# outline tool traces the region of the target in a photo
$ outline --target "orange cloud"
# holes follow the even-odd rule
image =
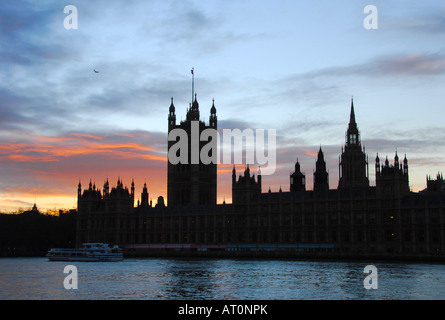
[[[142,155],[141,157],[149,160],[153,160],[167,162],[168,160],[167,156],[163,156],[149,155]]]
[[[96,135],[76,133],[73,133],[69,135],[79,138],[89,138],[97,140],[103,140],[104,137],[98,136]]]
[[[103,137],[81,134],[70,134],[74,137],[49,137],[37,136],[38,141],[44,141],[49,143],[4,143],[0,144],[0,159],[21,162],[37,162],[58,161],[58,159],[77,155],[101,154],[111,154],[114,156],[119,156],[135,158],[148,158],[152,160],[166,161],[164,157],[156,155],[147,155],[146,152],[159,152],[156,149],[139,143],[131,142],[93,142],[83,139],[83,137],[89,137],[98,140],[103,140]]]
[[[14,154],[12,155],[7,156],[3,157],[0,157],[0,159],[10,160],[16,162],[44,162],[59,161],[55,158],[50,156],[36,156],[26,155]]]
[[[312,151],[313,150],[303,149],[304,154],[309,156],[316,157],[318,156],[318,152]]]

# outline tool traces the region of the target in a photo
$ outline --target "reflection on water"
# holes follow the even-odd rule
[[[378,270],[378,290],[366,290],[362,284],[366,276],[363,272],[365,266],[373,263],[291,261],[251,260],[238,260],[130,259],[114,263],[78,262],[50,262],[44,258],[2,258],[0,262],[0,299],[176,299],[205,299],[260,300],[281,299],[285,300],[304,299],[316,299],[320,300],[343,299],[445,299],[445,269],[443,265],[425,264],[374,263]],[[62,271],[67,264],[74,264],[78,270],[78,290],[68,290],[64,288],[63,281],[67,275]]]

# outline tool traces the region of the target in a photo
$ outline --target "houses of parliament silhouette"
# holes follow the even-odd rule
[[[435,180],[427,178],[427,187],[423,192],[410,192],[408,162],[405,155],[402,161],[396,153],[393,161],[380,159],[378,155],[375,160],[376,186],[370,186],[368,157],[363,146],[355,116],[354,103],[351,99],[350,116],[345,138],[345,144],[339,159],[339,180],[337,189],[329,189],[328,174],[321,146],[316,160],[312,190],[307,190],[305,175],[301,170],[298,160],[290,177],[289,191],[262,192],[262,176],[251,173],[248,166],[238,176],[234,166],[232,174],[232,204],[217,204],[217,164],[172,164],[168,160],[167,186],[168,206],[160,196],[155,206],[150,202],[146,183],[136,206],[134,181],[129,190],[120,179],[111,190],[108,180],[104,183],[102,191],[90,182],[88,188],[82,191],[80,181],[78,186],[77,245],[86,242],[106,242],[122,246],[128,255],[183,254],[217,255],[222,254],[261,256],[323,257],[415,259],[445,259],[445,182],[440,174]],[[207,128],[217,128],[216,106],[212,103],[208,127],[200,118],[199,105],[196,96],[187,111],[186,120],[176,123],[175,107],[172,99],[168,115],[168,131],[179,127],[189,134],[192,121],[198,121],[200,133]]]

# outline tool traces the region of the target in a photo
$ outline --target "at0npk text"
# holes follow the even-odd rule
[[[266,309],[267,305],[225,305],[221,313],[221,314],[232,315],[250,315],[267,314],[267,313]]]

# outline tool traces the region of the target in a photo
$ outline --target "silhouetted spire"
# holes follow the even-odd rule
[[[211,114],[216,114],[216,108],[214,104],[214,98],[212,101],[212,105],[211,109],[210,113],[211,111]]]
[[[212,107],[211,107],[209,120],[210,126],[216,129],[217,125],[216,106],[215,108],[214,102],[214,98],[212,102]]]
[[[357,123],[356,122],[354,106],[353,99],[351,99],[351,104],[350,117],[348,129],[348,133],[358,133]]]
[[[192,104],[192,109],[194,108],[198,109],[199,108],[199,104],[197,100],[197,93],[195,93],[194,96],[194,100]]]
[[[295,165],[295,172],[300,172],[300,165],[297,157],[297,161]]]
[[[403,172],[406,174],[408,174],[408,161],[406,157],[406,153],[403,161]]]
[[[143,192],[141,194],[141,206],[144,207],[148,207],[149,201],[148,203],[149,196],[147,188],[146,183],[144,183]]]
[[[356,122],[355,115],[353,99],[351,99],[351,103],[350,118],[347,131],[346,134],[346,146],[353,145],[360,145],[358,127]]]
[[[320,149],[318,153],[318,158],[316,162],[316,169],[314,173],[314,191],[318,192],[321,191],[328,191],[329,189],[328,173],[326,169],[326,164],[322,150],[320,145]]]
[[[103,194],[106,195],[109,193],[109,184],[108,177],[107,179],[104,183],[103,190]]]
[[[135,191],[134,179],[132,179],[131,188],[131,196],[133,199],[134,201],[134,189]]]
[[[321,146],[320,147],[318,154],[318,161],[324,161],[324,156]]]
[[[351,98],[351,104],[350,119],[349,123],[350,127],[352,125],[356,127],[355,113],[354,108],[353,98]]]
[[[169,124],[169,131],[170,129],[170,128],[176,125],[176,121],[175,108],[173,101],[173,96],[171,99],[171,104],[169,110],[168,122]]]
[[[170,113],[174,113],[175,111],[175,109],[173,101],[173,97],[171,97],[171,104],[169,109]]]

